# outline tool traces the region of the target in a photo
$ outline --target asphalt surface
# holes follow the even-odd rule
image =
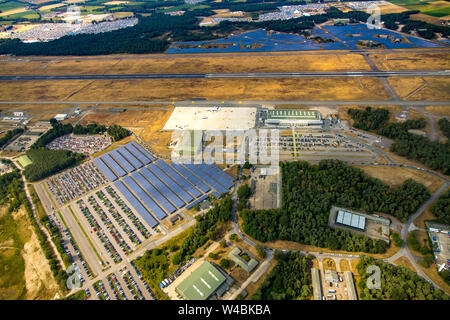
[[[42,80],[109,80],[152,79],[211,79],[234,78],[287,78],[310,77],[376,77],[381,78],[397,76],[409,76],[413,77],[422,76],[450,76],[450,72],[444,71],[374,71],[352,72],[342,72],[337,71],[333,72],[301,72],[257,73],[200,73],[196,74],[188,73],[160,74],[156,73],[142,74],[101,74],[79,75],[6,75],[0,76],[0,81],[19,81]]]

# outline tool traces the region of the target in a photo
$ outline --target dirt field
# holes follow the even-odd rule
[[[388,167],[370,166],[372,167],[364,166],[356,166],[365,172],[372,177],[380,179],[384,183],[389,185],[392,187],[396,187],[403,183],[407,179],[411,178],[417,182],[421,183],[427,187],[430,191],[432,193],[436,192],[444,183],[441,179],[421,171],[416,170],[407,168]]]
[[[424,52],[422,53],[399,53],[377,54],[370,54],[370,57],[380,70],[387,70],[385,71],[393,70],[397,71],[404,70],[445,70],[450,68],[450,54],[445,52],[438,52],[440,53],[432,52],[428,53]]]
[[[348,271],[352,271],[348,260],[344,259],[341,259],[340,262],[340,268],[341,272]]]
[[[402,266],[415,272],[416,272],[415,268],[414,267],[408,258],[407,258],[403,256],[394,261],[394,265],[395,264],[399,266]]]
[[[401,99],[412,101],[412,100],[437,101],[445,101],[450,100],[450,79],[443,77],[390,77],[388,81]]]
[[[370,67],[362,56],[357,54],[335,55],[291,55],[278,55],[260,56],[256,55],[242,56],[227,56],[213,57],[209,56],[190,58],[181,56],[168,55],[163,58],[135,59],[84,60],[56,60],[34,61],[12,61],[2,62],[0,74],[10,75],[15,74],[66,74],[68,69],[73,74],[118,74],[167,73],[196,73],[273,72],[320,71],[361,71],[370,70]]]
[[[307,78],[291,79],[287,78],[279,79],[189,79],[135,80],[100,80],[24,81],[5,81],[0,88],[0,95],[3,100],[21,101],[25,98],[30,101],[34,100],[103,101],[146,101],[150,100],[168,101],[201,98],[217,100],[309,100],[386,100],[390,97],[378,79],[369,78]]]
[[[428,112],[439,115],[450,116],[450,107],[448,106],[426,106],[425,109]]]
[[[383,14],[398,13],[403,12],[409,10],[404,7],[399,6],[394,4],[391,4],[387,5],[379,6],[382,15]]]
[[[113,113],[105,111],[98,111],[90,113],[82,120],[82,124],[97,122],[107,126],[113,124],[117,124],[125,127],[133,131],[142,139],[152,147],[157,153],[165,156],[169,156],[171,151],[168,147],[171,140],[172,133],[168,131],[162,132],[161,130],[170,116],[173,110],[173,106],[162,106],[158,107],[149,107],[149,110],[130,110],[120,113]]]

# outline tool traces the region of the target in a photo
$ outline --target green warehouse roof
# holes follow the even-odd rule
[[[272,110],[268,110],[268,119],[280,119],[280,120],[284,119],[307,120],[320,120],[320,115],[318,111],[312,110],[287,109],[276,109]]]
[[[215,267],[209,262],[206,261],[201,265],[194,271],[182,282],[176,287],[176,291],[184,298],[188,300],[205,300],[209,298],[226,280],[223,274]]]

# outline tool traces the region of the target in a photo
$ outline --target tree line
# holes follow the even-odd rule
[[[449,300],[449,296],[445,294],[442,290],[437,290],[433,288],[431,284],[411,270],[401,266],[394,266],[381,260],[362,256],[357,266],[358,273],[362,276],[358,285],[360,289],[360,298],[364,300]],[[368,272],[368,267],[374,265],[380,267],[381,282],[380,289],[369,289],[367,286],[368,277],[374,272]]]
[[[438,222],[445,224],[449,224],[450,226],[450,189],[449,189],[439,197],[437,201],[432,205],[430,209],[433,215],[437,217],[438,218]]]
[[[444,143],[433,141],[426,137],[408,132],[412,129],[422,129],[426,127],[426,120],[423,118],[396,123],[388,122],[389,116],[389,110],[383,109],[375,109],[368,107],[364,110],[349,109],[348,113],[354,121],[354,127],[360,129],[375,132],[376,134],[384,136],[394,140],[394,142],[389,149],[398,155],[419,161],[432,169],[442,171],[445,175],[450,175],[450,142]]]
[[[16,129],[8,130],[5,135],[0,138],[0,148],[1,148],[6,145],[10,142],[19,134],[23,133],[25,129],[21,128],[14,128]]]
[[[431,196],[427,188],[411,179],[407,180],[395,189],[383,184],[380,180],[370,177],[361,170],[347,165],[337,160],[323,160],[316,166],[303,161],[295,162],[281,163],[282,183],[282,205],[281,209],[263,210],[242,210],[241,215],[244,231],[255,239],[264,242],[279,240],[294,241],[303,244],[327,248],[334,250],[343,250],[353,252],[383,253],[386,249],[386,242],[343,230],[331,228],[328,224],[329,211],[333,205],[363,211],[369,214],[381,212],[393,215],[403,222],[413,213]]]
[[[312,295],[310,270],[312,266],[312,261],[307,257],[301,255],[297,252],[283,254],[281,251],[276,251],[274,256],[278,263],[265,279],[256,292],[251,298],[253,300],[284,300],[307,299]]]

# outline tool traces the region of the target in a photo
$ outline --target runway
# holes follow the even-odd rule
[[[196,74],[186,73],[162,74],[153,73],[149,74],[102,74],[80,75],[12,75],[10,76],[6,75],[0,76],[0,81],[25,81],[48,80],[128,80],[151,79],[209,79],[242,78],[277,78],[326,77],[375,77],[379,78],[394,77],[411,77],[434,76],[450,76],[450,69],[443,71],[373,71],[351,72],[296,72],[274,73],[200,73]]]

